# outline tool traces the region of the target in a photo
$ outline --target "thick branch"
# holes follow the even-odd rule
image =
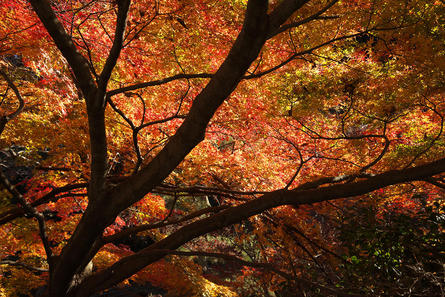
[[[65,58],[72,69],[78,84],[85,97],[89,99],[96,89],[92,75],[91,75],[87,59],[78,52],[71,38],[67,33],[51,7],[49,0],[29,0],[34,10],[52,38],[60,51]]]
[[[290,204],[311,204],[319,202],[363,195],[378,189],[395,184],[424,179],[431,176],[445,172],[445,158],[417,167],[401,170],[395,170],[354,182],[329,186],[310,190],[279,190],[264,195],[260,198],[226,210],[207,218],[192,223],[183,227],[166,238],[135,254],[122,259],[107,269],[96,274],[87,279],[82,291],[75,296],[85,296],[86,292],[90,293],[94,291],[104,289],[121,281],[135,273],[144,267],[162,258],[166,254],[158,250],[174,250],[194,238],[241,221],[264,211],[278,206]]]
[[[120,0],[122,1],[117,1],[118,5],[117,21],[116,24],[115,35],[112,47],[109,54],[99,78],[98,88],[101,92],[105,92],[106,88],[112,72],[116,64],[122,48],[128,13],[131,1],[129,0]]]
[[[228,56],[203,91],[196,97],[188,115],[181,126],[159,154],[146,167],[123,183],[112,193],[113,201],[113,212],[123,209],[140,199],[157,185],[161,183],[170,173],[197,144],[203,140],[206,127],[216,110],[235,88],[250,65],[256,58],[265,41],[265,37],[267,22],[267,1],[249,1],[246,17],[242,30]]]
[[[116,187],[101,188],[102,180],[101,174],[105,172],[104,166],[107,160],[103,158],[106,151],[105,127],[103,121],[103,113],[93,114],[88,111],[89,119],[92,156],[92,177],[89,190],[89,195],[99,199],[92,200],[69,242],[62,252],[62,258],[54,274],[57,278],[52,281],[58,285],[51,289],[51,296],[61,296],[66,294],[69,283],[75,273],[88,263],[90,252],[106,226],[112,223],[119,212],[141,199],[156,186],[160,184],[196,145],[203,140],[206,127],[208,123],[217,109],[235,88],[252,62],[258,55],[265,41],[267,26],[267,16],[268,0],[252,0],[248,3],[245,21],[241,32],[226,59],[205,88],[195,99],[187,118],[159,154],[143,169]],[[94,143],[98,141],[104,143]]]

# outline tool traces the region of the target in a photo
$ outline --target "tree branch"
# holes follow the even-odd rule
[[[16,95],[18,102],[19,100],[19,105],[15,111],[6,116],[6,117],[8,121],[18,116],[23,109],[25,104],[24,100],[21,95],[20,92],[17,87],[14,83],[4,71],[0,69],[0,74],[6,81],[9,87],[13,90],[15,95]],[[1,134],[3,130],[1,130],[0,133]]]
[[[5,175],[1,169],[0,171],[0,181],[5,187],[11,195],[13,195],[15,199],[17,199],[27,213],[36,219],[38,223],[39,229],[39,235],[42,242],[50,269],[50,274],[53,269],[53,255],[46,232],[46,227],[44,217],[42,213],[38,212],[35,208],[30,205],[17,189],[10,183],[8,179]]]
[[[182,79],[205,78],[212,78],[214,74],[204,73],[200,73],[198,74],[179,74],[175,75],[162,79],[146,82],[136,84],[112,90],[107,92],[107,96],[111,97],[112,96],[122,93],[133,91],[138,89],[165,84],[169,82]]]
[[[203,140],[206,127],[216,110],[230,94],[234,89],[251,63],[258,55],[265,41],[267,4],[266,0],[259,1],[249,1],[244,24],[240,34],[224,62],[208,84],[196,98],[186,118],[175,134],[153,160],[146,166],[115,189],[111,195],[114,202],[109,205],[114,209],[123,209],[140,199],[157,185],[161,183],[194,147]]]
[[[88,60],[78,52],[69,34],[65,30],[51,7],[49,0],[29,0],[34,10],[52,38],[60,51],[65,58],[72,69],[78,84],[86,99],[88,99],[95,92],[96,87],[88,65]]]
[[[284,0],[269,14],[269,26],[267,36],[272,36],[273,32],[277,31],[284,22],[296,11],[310,0]]]
[[[119,0],[121,1],[116,1],[118,5],[117,19],[116,24],[115,35],[112,47],[109,54],[99,78],[98,87],[100,91],[105,93],[107,85],[111,75],[112,71],[116,64],[122,49],[123,41],[126,25],[128,13],[131,1],[129,0]],[[105,104],[105,102],[102,103]]]
[[[418,180],[422,180],[428,177],[445,172],[445,158],[427,164],[407,169],[389,171],[385,173],[354,182],[329,186],[308,190],[279,190],[266,194],[259,198],[231,208],[187,225],[163,239],[133,255],[123,258],[108,268],[88,278],[83,285],[83,289],[75,296],[85,296],[85,292],[89,293],[104,289],[121,281],[148,265],[164,257],[165,253],[158,250],[174,250],[194,238],[241,221],[264,211],[281,205],[294,204],[311,204],[331,200],[352,197],[365,194],[381,188],[396,184]]]
[[[316,19],[318,19],[323,18],[320,16],[340,0],[334,0],[330,2],[324,7],[314,14],[306,18],[296,22],[292,22],[288,24],[284,25],[280,27],[275,31],[270,33],[267,38],[271,38],[291,28],[294,28],[300,26]]]
[[[1,69],[0,70],[0,74],[6,81],[9,87],[13,90],[15,95],[16,95],[18,102],[19,100],[19,105],[16,110],[8,115],[0,117],[0,135],[2,134],[4,130],[7,123],[21,113],[25,105],[25,103],[17,87],[14,83],[5,72]]]
[[[75,272],[87,264],[91,255],[89,252],[102,233],[104,228],[113,222],[115,218],[121,211],[142,198],[169,175],[192,149],[204,139],[205,130],[214,113],[235,88],[250,65],[255,60],[264,44],[267,30],[267,16],[268,0],[249,0],[247,7],[246,16],[240,33],[224,62],[207,85],[195,99],[188,115],[182,124],[161,151],[156,155],[152,161],[138,172],[117,186],[104,189],[99,187],[100,183],[93,188],[90,184],[90,189],[94,189],[93,195],[100,198],[90,203],[68,244],[63,251],[65,257],[63,263],[57,271],[58,286],[52,290],[51,295],[58,296],[65,294],[70,280]],[[92,129],[106,131],[103,126],[90,122],[90,134],[92,144],[94,134]],[[106,145],[99,152],[92,145],[92,156],[106,152]],[[99,172],[92,163],[92,184]],[[89,295],[80,293],[83,297]],[[106,139],[104,134],[102,139]],[[101,148],[97,144],[97,149]]]
[[[159,228],[167,226],[184,222],[209,213],[216,213],[222,210],[229,208],[228,204],[216,207],[210,207],[202,209],[177,219],[172,219],[167,221],[163,221],[151,224],[141,225],[128,228],[118,233],[103,238],[103,242],[106,244],[137,233],[145,231]]]
[[[197,74],[179,74],[175,75],[165,78],[151,81],[147,82],[139,83],[116,89],[107,92],[107,96],[110,97],[119,94],[136,90],[143,88],[162,85],[173,81],[183,79],[206,78],[213,78],[215,74],[207,73],[199,73]],[[359,33],[341,36],[322,43],[311,48],[298,52],[292,54],[285,60],[275,66],[263,71],[256,73],[249,74],[242,77],[243,80],[253,79],[258,78],[273,72],[286,65],[297,58],[304,55],[313,53],[314,51],[332,43],[346,39],[353,38],[360,35],[364,33],[363,31]]]
[[[69,193],[65,195],[58,196],[59,194],[73,190],[85,188],[89,185],[86,183],[80,183],[78,184],[74,184],[61,187],[54,189],[49,193],[29,204],[33,207],[36,207],[43,204],[50,202],[54,202],[62,198],[67,197],[71,197],[72,194]],[[18,217],[22,216],[26,213],[23,208],[16,207],[6,211],[0,214],[0,225],[7,223]]]
[[[15,261],[3,260],[1,262],[0,260],[0,265],[5,265],[16,266],[24,268],[33,272],[39,272],[37,273],[45,272],[49,272],[49,270],[44,268],[35,267],[27,264]]]

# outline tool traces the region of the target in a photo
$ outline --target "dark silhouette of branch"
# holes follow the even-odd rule
[[[21,267],[33,272],[37,272],[40,273],[45,272],[49,272],[49,270],[44,268],[35,267],[21,262],[16,261],[2,260],[1,262],[0,260],[0,265],[7,265]]]
[[[132,91],[147,87],[156,86],[162,85],[176,80],[188,79],[203,78],[212,78],[215,74],[205,73],[199,73],[197,74],[179,74],[168,77],[167,78],[140,83],[120,88],[113,90],[107,92],[107,96],[110,97],[118,94]],[[291,55],[285,60],[275,66],[263,71],[246,75],[241,78],[246,80],[258,78],[273,72],[279,69],[301,56],[308,54],[310,54],[316,50],[335,42],[347,39],[353,38],[364,33],[362,32],[354,34],[352,34],[339,37],[330,40],[315,46],[309,49],[298,52]]]
[[[0,171],[0,181],[3,185],[8,191],[21,205],[26,212],[37,220],[39,229],[39,235],[45,250],[46,255],[48,264],[49,264],[50,272],[51,274],[53,267],[53,253],[50,246],[46,231],[46,227],[45,220],[43,214],[39,212],[30,204],[26,200],[16,188],[10,183],[8,179],[5,175],[1,169]]]
[[[100,91],[105,93],[108,82],[111,76],[111,74],[116,64],[123,46],[123,41],[126,25],[128,13],[131,1],[129,0],[117,0],[118,8],[116,26],[114,38],[112,47],[107,58],[103,69],[100,75],[98,83],[98,88]],[[105,104],[105,100],[103,103]]]
[[[88,60],[79,53],[76,48],[70,35],[65,30],[51,7],[49,0],[30,0],[31,5],[41,21],[53,39],[56,45],[64,57],[67,59],[68,63],[72,69],[79,86],[86,97],[90,97],[95,88],[94,81],[89,68]]]
[[[77,184],[72,184],[57,188],[53,189],[49,193],[34,201],[30,204],[33,208],[43,204],[50,202],[54,202],[62,198],[67,197],[71,197],[76,194],[70,193],[63,195],[58,195],[73,190],[81,189],[85,189],[88,185],[87,183],[79,183]],[[18,207],[14,208],[6,211],[0,214],[0,225],[4,224],[12,220],[25,214],[25,209]],[[87,194],[81,194],[85,196]]]
[[[229,208],[207,218],[202,219],[189,224],[161,240],[133,255],[123,258],[108,268],[89,277],[84,283],[83,290],[93,291],[97,288],[105,288],[130,276],[135,272],[166,255],[158,250],[170,249],[176,249],[190,240],[197,237],[241,221],[264,211],[281,205],[294,204],[308,204],[362,195],[381,188],[395,184],[424,179],[441,173],[445,171],[445,159],[441,159],[434,162],[412,168],[390,171],[363,179],[358,181],[306,190],[299,189],[287,190],[279,190],[266,194],[259,198],[234,207]]]
[[[290,23],[285,25],[283,25],[276,30],[277,31],[271,32],[268,36],[268,38],[271,38],[291,28],[295,28],[307,23],[308,23],[316,19],[329,19],[336,18],[335,16],[327,17],[320,16],[326,11],[339,1],[340,0],[334,0],[330,2],[324,7],[317,12],[310,16],[299,21]]]
[[[221,205],[223,206],[205,208],[192,213],[180,218],[167,220],[163,220],[159,222],[151,224],[140,225],[127,228],[124,230],[103,238],[102,240],[102,244],[112,243],[112,242],[129,236],[141,232],[156,229],[167,226],[179,224],[193,219],[206,214],[212,213],[216,213],[222,210],[229,208],[230,207],[226,205]]]
[[[133,91],[139,89],[148,87],[152,86],[156,86],[168,83],[172,81],[183,79],[206,78],[212,78],[214,74],[203,73],[199,73],[201,74],[180,74],[165,78],[148,82],[140,83],[117,89],[113,90],[107,92],[107,96],[113,96],[122,93]]]
[[[6,81],[9,87],[13,90],[16,97],[19,103],[19,105],[16,110],[8,115],[4,115],[0,117],[0,135],[2,134],[4,130],[7,123],[21,113],[25,105],[24,101],[17,87],[14,83],[4,71],[0,69],[0,74]]]

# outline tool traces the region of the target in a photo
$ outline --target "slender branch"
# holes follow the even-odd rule
[[[295,172],[284,188],[285,189],[287,190],[292,184],[293,183],[303,167],[305,163],[309,161],[312,157],[306,160],[303,159],[303,156],[299,148],[296,144],[285,137],[278,131],[276,129],[276,132],[280,135],[280,139],[292,146],[297,152],[298,153],[299,161],[300,161],[296,171]]]
[[[222,210],[229,208],[229,205],[222,205],[217,207],[210,207],[202,209],[187,215],[181,218],[175,219],[171,219],[167,221],[163,220],[159,222],[151,224],[146,224],[132,227],[124,229],[124,230],[109,236],[102,238],[102,245],[104,245],[140,232],[156,229],[167,226],[172,225],[179,224],[209,213],[216,213]]]
[[[334,0],[330,2],[324,7],[317,12],[310,16],[299,21],[290,23],[285,25],[283,25],[276,30],[277,31],[271,32],[268,36],[268,38],[271,38],[291,28],[295,28],[302,25],[307,23],[316,19],[330,19],[333,17],[327,17],[327,18],[320,16],[326,11],[339,1],[340,0]]]
[[[0,74],[6,81],[9,87],[13,90],[16,97],[19,102],[19,105],[16,110],[8,115],[0,117],[0,135],[2,134],[4,130],[7,123],[21,113],[25,105],[25,103],[17,87],[14,83],[5,72],[1,69],[0,70]]]
[[[117,107],[115,103],[110,99],[112,98],[108,98],[107,100],[109,104],[115,112],[119,114],[125,122],[129,125],[132,130],[135,130],[136,128],[136,127],[130,118],[128,118],[122,110]]]
[[[165,222],[168,220],[173,213],[174,210],[176,206],[176,204],[178,200],[178,196],[176,192],[174,194],[174,198],[168,214],[167,215],[162,221]]]
[[[53,268],[53,255],[46,232],[46,227],[44,218],[43,214],[39,212],[30,204],[26,200],[21,194],[9,181],[5,174],[0,169],[0,177],[1,181],[0,181],[14,198],[17,199],[26,212],[37,220],[39,228],[39,235],[45,250],[46,255],[49,266],[51,272]]]
[[[132,91],[143,88],[162,85],[176,80],[186,79],[203,78],[210,78],[214,77],[214,74],[206,73],[200,73],[196,74],[179,74],[168,77],[163,79],[155,80],[147,82],[139,83],[116,89],[107,92],[107,96],[110,97],[118,94]],[[286,65],[290,62],[298,58],[307,54],[312,54],[316,50],[335,42],[356,37],[364,33],[365,32],[360,32],[335,38],[315,46],[309,49],[298,52],[291,55],[285,60],[274,66],[266,70],[256,73],[245,75],[241,79],[253,79],[258,78],[273,72]]]
[[[59,195],[59,194],[73,190],[85,188],[89,185],[86,183],[80,183],[78,184],[74,184],[61,187],[54,189],[49,193],[29,204],[33,207],[36,207],[43,204],[50,202],[54,202],[60,199],[65,197],[69,197],[74,194],[70,193],[66,195]],[[6,211],[0,214],[0,225],[7,223],[16,218],[24,215],[26,211],[22,208],[16,207]]]
[[[94,67],[93,59],[91,50],[89,46],[80,29],[81,23],[77,29],[78,33],[80,36],[85,46],[83,47],[85,48],[87,52],[90,69],[92,73],[97,80],[98,76]]]
[[[71,168],[63,167],[44,166],[40,166],[40,165],[35,167],[36,170],[47,171],[72,171],[72,169]]]
[[[110,105],[114,111],[120,115],[123,119],[129,125],[132,130],[132,137],[134,149],[136,154],[137,160],[134,170],[134,173],[138,172],[139,169],[142,164],[144,158],[142,156],[139,145],[138,139],[138,135],[141,130],[145,128],[150,126],[167,122],[176,119],[183,119],[187,117],[184,115],[179,115],[180,106],[175,114],[175,115],[162,119],[144,123],[145,114],[146,112],[146,108],[145,103],[142,97],[138,93],[137,95],[141,100],[143,104],[143,114],[140,125],[136,126],[130,118],[126,116],[124,112],[116,106],[109,96],[107,100]]]
[[[433,146],[443,133],[444,125],[445,120],[443,115],[438,111],[436,105],[425,97],[423,98],[434,106],[432,108],[428,107],[428,109],[431,109],[435,114],[439,116],[440,120],[440,128],[437,134],[430,142],[425,149],[416,154],[408,164],[406,167],[408,167],[412,165],[420,156],[424,154],[433,147]]]
[[[18,102],[19,100],[19,105],[15,111],[8,115],[6,117],[8,121],[16,117],[23,109],[25,104],[24,100],[21,95],[20,92],[17,87],[14,83],[9,77],[3,70],[0,70],[0,75],[5,79],[8,84],[9,87],[13,90],[15,95],[16,95]],[[0,135],[1,133],[3,131],[0,131]]]
[[[297,228],[288,224],[284,224],[285,228],[299,235],[307,241],[312,245],[330,254],[335,257],[341,261],[345,263],[347,263],[347,261],[339,255],[328,249],[327,249],[315,242],[304,234],[304,232],[303,232]]]
[[[292,16],[292,14],[300,8],[310,0],[283,0],[269,15],[269,20],[268,37],[274,32],[279,29],[282,25],[284,23]]]
[[[137,29],[136,31],[137,25],[131,29],[129,31],[126,38],[125,37],[126,41],[123,45],[123,47],[127,47],[139,34],[155,20],[158,15],[158,12],[155,8],[155,12],[151,18],[151,19],[145,22],[144,23],[139,29]],[[134,32],[133,37],[129,38],[128,37],[133,30],[136,30],[135,33]]]
[[[141,83],[136,84],[125,87],[120,88],[113,90],[107,92],[107,96],[113,96],[118,94],[127,92],[143,88],[165,84],[172,81],[182,79],[205,78],[212,78],[214,74],[203,73],[199,73],[201,74],[181,74],[173,75],[173,76],[162,79]]]
[[[383,137],[385,141],[384,146],[382,150],[378,156],[372,161],[368,164],[364,166],[364,167],[360,169],[360,172],[365,172],[370,168],[379,162],[387,152],[389,148],[390,142],[386,135],[382,135],[385,137]]]
[[[37,272],[40,273],[45,272],[49,272],[49,270],[44,268],[35,267],[21,262],[5,260],[1,260],[3,261],[0,261],[0,265],[5,265],[16,266],[24,268],[33,272]]]
[[[295,244],[300,247],[300,248],[316,265],[321,273],[323,273],[330,282],[332,282],[327,271],[325,270],[323,266],[311,252],[297,237],[293,236],[293,234],[290,234]],[[279,227],[281,225],[277,222],[276,222],[274,218],[266,216],[266,220],[273,224],[275,227]]]
[[[112,47],[109,54],[99,78],[98,88],[101,92],[105,92],[106,88],[112,72],[116,64],[120,54],[122,48],[124,35],[126,26],[127,18],[131,0],[121,0],[117,1],[118,6],[117,19],[116,24],[115,35]]]
[[[229,261],[235,262],[243,266],[247,266],[252,267],[265,269],[273,272],[288,280],[294,280],[294,277],[287,273],[277,268],[273,265],[269,263],[262,263],[256,262],[246,261],[236,256],[228,254],[221,253],[217,253],[198,251],[185,251],[169,250],[165,250],[166,253],[170,255],[187,256],[196,256],[211,257],[223,259]]]
[[[162,119],[149,122],[145,123],[135,129],[138,130],[138,131],[149,126],[155,125],[158,124],[165,123],[172,120],[177,119],[185,119],[186,117],[186,115],[181,115],[175,114],[175,115]]]

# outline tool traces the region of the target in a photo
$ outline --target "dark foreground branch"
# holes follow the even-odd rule
[[[253,200],[184,226],[164,239],[137,253],[120,260],[110,267],[93,275],[87,279],[76,296],[81,296],[82,292],[92,292],[101,290],[120,282],[146,266],[164,257],[166,253],[159,250],[174,250],[192,239],[241,221],[264,211],[278,206],[292,204],[310,204],[325,201],[352,197],[369,193],[375,190],[396,184],[413,181],[420,180],[445,172],[445,158],[421,166],[400,170],[395,170],[353,182],[306,190],[297,189],[291,190],[279,190],[264,195],[258,199]]]

